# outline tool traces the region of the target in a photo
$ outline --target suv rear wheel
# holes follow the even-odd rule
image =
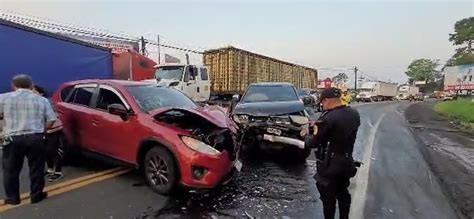
[[[161,194],[169,194],[176,188],[178,181],[178,173],[174,157],[172,155],[169,151],[162,147],[154,147],[146,152],[144,162],[143,160],[144,173],[148,184],[151,188],[154,191]]]

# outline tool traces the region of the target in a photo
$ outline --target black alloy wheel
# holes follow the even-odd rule
[[[167,195],[171,193],[177,187],[178,177],[177,170],[175,161],[173,157],[169,151],[162,147],[152,147],[146,154],[145,158],[143,162],[144,168],[144,173],[148,184],[154,192]]]

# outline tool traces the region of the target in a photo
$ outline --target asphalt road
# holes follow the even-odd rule
[[[257,217],[322,218],[322,206],[312,177],[315,171],[315,162],[310,158],[305,165],[293,165],[277,160],[265,157],[257,160],[246,161],[241,173],[235,178],[231,184],[207,194],[179,193],[171,197],[160,196],[148,189],[140,175],[135,171],[122,171],[115,175],[107,173],[84,180],[75,186],[66,183],[114,167],[85,159],[65,169],[67,176],[60,182],[67,185],[57,185],[50,198],[38,204],[26,204],[10,210],[0,206],[0,218],[168,218],[204,218],[229,217],[250,218]],[[409,105],[408,101],[384,103],[363,104],[354,106],[360,113],[362,123],[356,143],[354,157],[364,163],[353,180],[350,188],[353,196],[353,205],[351,211],[351,218],[458,218],[451,205],[441,189],[438,180],[431,172],[419,149],[417,142],[408,128],[402,112]],[[27,170],[24,168],[22,176],[22,192],[28,192]]]

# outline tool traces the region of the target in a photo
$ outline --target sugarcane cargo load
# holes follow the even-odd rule
[[[242,94],[250,84],[262,82],[285,82],[293,84],[296,88],[306,88],[315,89],[317,85],[317,71],[316,69],[294,64],[233,47],[223,48],[205,51],[203,54],[203,64],[207,67],[211,80],[211,94],[214,96],[230,96],[234,94]]]

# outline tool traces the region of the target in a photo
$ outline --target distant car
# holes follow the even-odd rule
[[[415,94],[413,97],[414,100],[417,101],[423,101],[424,100],[424,96],[423,93],[417,93],[419,94]]]
[[[235,125],[226,115],[225,111],[218,108],[206,108],[198,107],[194,102],[181,92],[172,88],[162,87],[144,82],[105,80],[85,80],[66,83],[59,88],[53,97],[54,106],[62,123],[66,141],[69,146],[104,155],[133,165],[143,170],[146,180],[153,191],[162,194],[169,194],[180,184],[186,187],[197,188],[212,188],[229,180],[234,170],[241,167],[238,157],[239,147],[235,140],[237,129]]]
[[[310,148],[305,146],[304,138],[300,134],[302,130],[306,127],[309,121],[309,116],[302,101],[300,100],[297,92],[293,85],[286,83],[258,83],[256,84],[251,84],[233,108],[232,113],[232,117],[239,126],[241,133],[244,137],[244,145],[248,145],[252,149],[256,148],[266,150],[284,150],[290,152],[287,159],[292,159],[298,161],[305,161],[310,154]]]
[[[454,100],[455,99],[454,95],[449,94],[445,94],[443,98],[441,99],[444,101]]]

